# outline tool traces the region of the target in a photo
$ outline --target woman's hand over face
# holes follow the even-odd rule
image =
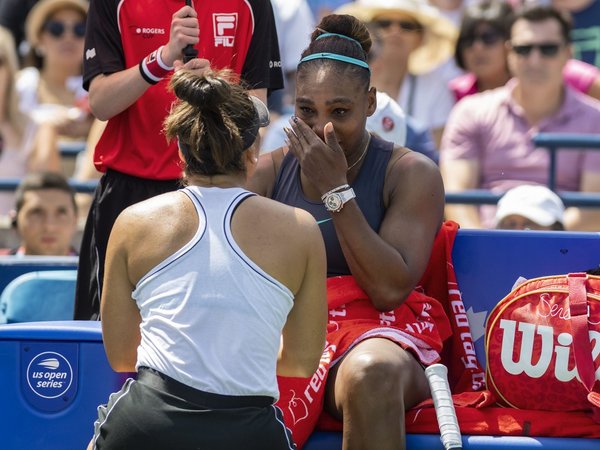
[[[324,141],[304,122],[294,115],[290,120],[291,128],[284,128],[287,138],[287,144],[290,150],[298,160],[303,173],[316,188],[323,194],[334,188],[347,183],[347,173],[348,167],[344,151],[339,145],[332,123],[328,122],[324,128]]]

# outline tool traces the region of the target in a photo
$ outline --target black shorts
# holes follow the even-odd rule
[[[92,205],[89,212],[82,237],[79,260],[75,303],[74,320],[95,320],[99,319],[100,299],[104,269],[104,264],[108,240],[113,224],[120,213],[129,206],[157,195],[176,190],[181,187],[179,180],[149,180],[136,177],[109,170],[102,176],[96,189]]]
[[[281,410],[273,405],[273,398],[260,396],[228,396],[199,391],[148,368],[140,368],[137,380],[128,379],[119,392],[110,395],[108,404],[98,407],[98,419],[94,425],[94,449],[153,450],[186,450],[190,449],[215,450],[285,450],[296,449],[290,430],[285,427]]]

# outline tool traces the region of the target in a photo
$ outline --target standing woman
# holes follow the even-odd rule
[[[326,244],[328,276],[353,275],[327,280],[333,283],[348,281],[342,287],[345,292],[357,291],[364,301],[333,304],[330,297],[327,348],[318,371],[305,388],[301,386],[289,387],[295,380],[280,380],[281,406],[299,446],[310,435],[323,407],[343,424],[344,449],[397,449],[405,446],[404,411],[430,396],[423,366],[438,361],[443,339],[448,336],[448,321],[438,301],[413,292],[427,265],[435,237],[443,219],[444,191],[441,176],[435,163],[427,157],[369,134],[365,127],[367,118],[376,110],[376,90],[370,84],[370,70],[366,61],[371,42],[366,26],[350,15],[329,15],[324,18],[313,33],[309,47],[304,51],[297,72],[295,114],[287,131],[288,145],[263,156],[249,186],[255,191],[287,204],[305,209],[317,219]],[[298,404],[305,405],[306,411],[296,409]],[[412,327],[416,322],[426,326]]]
[[[157,196],[127,208],[119,216],[110,235],[101,305],[103,336],[109,362],[115,371],[138,371],[137,380],[128,380],[120,392],[111,396],[106,407],[100,407],[91,448],[98,449],[277,449],[295,448],[282,421],[281,411],[273,405],[278,396],[276,376],[307,377],[315,371],[324,346],[326,312],[325,299],[325,259],[322,239],[313,218],[308,213],[253,194],[241,188],[258,161],[258,129],[268,123],[268,110],[258,99],[249,97],[242,86],[230,83],[223,73],[194,74],[182,69],[172,77],[171,85],[179,101],[165,121],[165,135],[178,140],[187,186],[181,190]]]

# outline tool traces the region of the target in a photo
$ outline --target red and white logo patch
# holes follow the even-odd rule
[[[392,118],[388,116],[384,116],[382,119],[382,127],[384,131],[389,132],[393,130],[395,126],[395,122]]]
[[[213,16],[213,32],[215,43],[215,47],[234,47],[235,38],[238,22],[238,13],[215,13]]]

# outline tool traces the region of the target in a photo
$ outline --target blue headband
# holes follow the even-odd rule
[[[363,50],[362,46],[359,41],[355,39],[348,36],[337,33],[335,33],[325,32],[317,37],[315,40],[318,40],[322,38],[336,36],[350,41],[354,43],[359,46],[361,50]]]
[[[366,69],[370,72],[369,65],[364,61],[354,58],[346,56],[333,53],[315,53],[305,57],[300,60],[299,64],[309,61],[317,59],[329,59],[344,62],[362,67]]]

